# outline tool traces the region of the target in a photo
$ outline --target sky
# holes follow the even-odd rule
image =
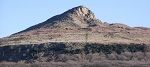
[[[77,6],[82,5],[90,9],[96,16],[96,17],[104,22],[113,23],[121,23],[126,24],[133,27],[137,26],[150,27],[150,0],[0,0],[0,37],[5,37],[17,32],[18,32],[36,24],[43,22],[48,19],[55,15],[60,14],[72,8]]]

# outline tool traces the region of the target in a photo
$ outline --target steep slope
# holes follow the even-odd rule
[[[100,24],[95,17],[95,15],[87,8],[82,6],[78,6],[78,7],[73,8],[59,15],[57,15],[49,19],[44,22],[41,23],[28,28],[25,30],[18,33],[26,32],[31,30],[44,29],[48,29],[59,28],[63,29],[61,28],[85,28],[89,26],[95,25],[99,25]],[[98,22],[93,22],[96,21]]]

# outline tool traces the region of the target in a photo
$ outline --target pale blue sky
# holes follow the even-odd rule
[[[31,26],[39,23],[44,21],[53,16],[64,12],[65,11],[71,8],[81,5],[85,6],[92,10],[94,12],[98,19],[111,23],[122,23],[126,24],[130,26],[141,26],[150,27],[150,0],[0,0],[0,37],[4,37],[14,33],[25,29]]]

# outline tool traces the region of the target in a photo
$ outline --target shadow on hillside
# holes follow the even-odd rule
[[[69,60],[75,61],[86,60],[91,61],[94,57],[95,55],[93,54],[99,54],[94,58],[103,56],[106,58],[104,59],[109,59],[109,60],[113,58],[113,60],[120,60],[118,59],[116,59],[120,56],[125,56],[126,59],[120,59],[121,60],[130,60],[134,59],[134,57],[141,60],[145,60],[145,58],[149,58],[146,55],[146,54],[148,51],[147,46],[144,44],[129,44],[131,45],[119,44],[107,45],[95,43],[88,43],[84,46],[80,46],[80,48],[75,47],[71,44],[72,45],[68,45],[65,43],[45,43],[43,44],[39,44],[21,45],[14,45],[4,46],[0,47],[0,62],[6,61],[7,62],[19,62],[34,63],[35,61],[44,62],[48,62],[52,61],[59,62],[65,62]],[[137,56],[140,54],[141,54],[141,56]],[[99,60],[101,60],[100,58]],[[128,54],[125,54],[126,53]],[[111,57],[112,56],[114,57]]]

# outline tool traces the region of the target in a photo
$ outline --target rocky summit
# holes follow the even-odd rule
[[[43,22],[36,25],[34,25],[22,31],[13,34],[7,37],[0,38],[0,65],[0,66],[4,67],[1,64],[4,63],[16,63],[40,63],[44,65],[49,65],[53,67],[60,65],[67,67],[73,66],[82,67],[93,67],[93,65],[95,65],[94,67],[100,66],[105,67],[111,67],[112,65],[115,67],[131,67],[129,66],[135,67],[139,66],[140,67],[149,67],[150,65],[150,28],[142,27],[131,27],[127,25],[119,23],[112,23],[104,22],[96,18],[96,17],[92,11],[87,8],[83,6],[77,6],[61,14],[54,16],[47,20]],[[28,65],[24,65],[22,66],[28,67]]]
[[[94,23],[92,24],[96,24],[97,23],[91,21],[96,21],[95,15],[87,8],[82,6],[78,6],[78,7],[73,8],[59,15],[53,17],[44,22],[37,25],[31,27],[25,30],[26,31],[38,29],[45,28],[51,29],[52,28],[61,28],[74,27],[81,28],[85,28],[91,25],[90,22]]]

